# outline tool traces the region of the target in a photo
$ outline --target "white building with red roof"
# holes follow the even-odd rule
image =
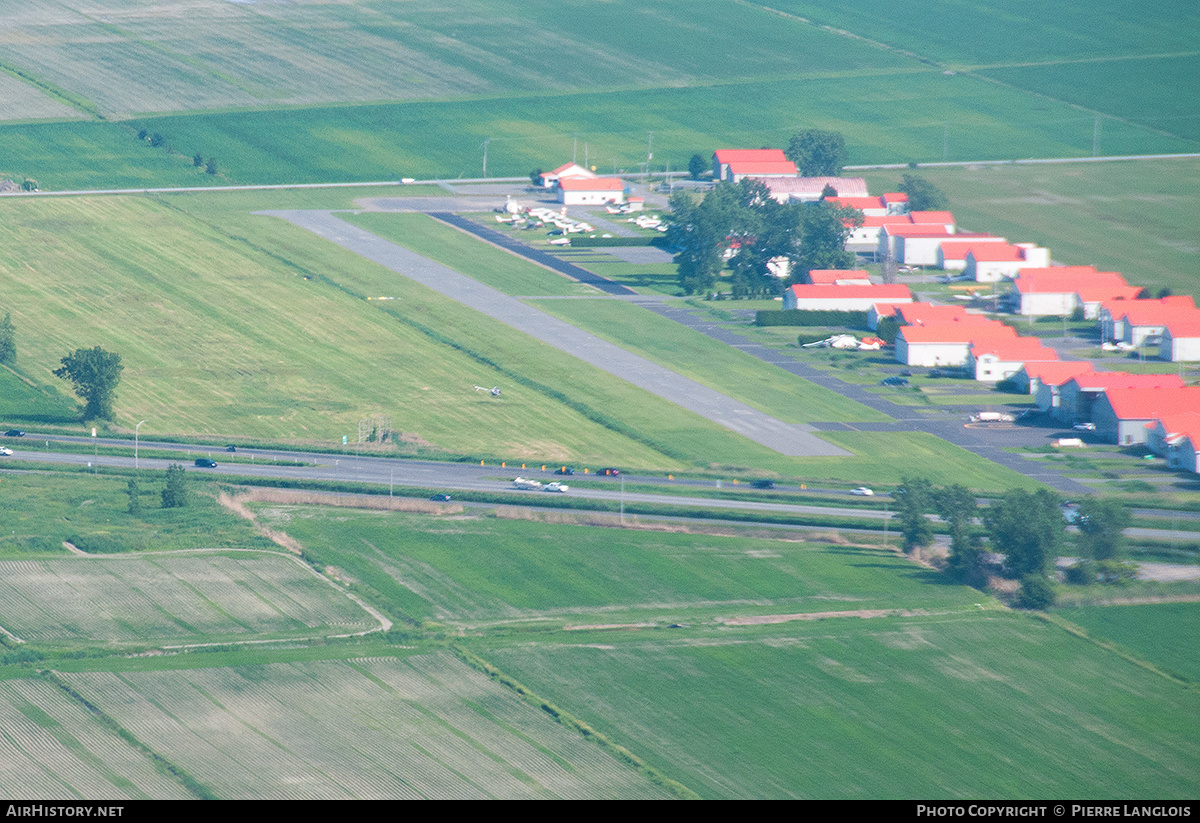
[[[713,177],[717,180],[732,182],[737,182],[748,177],[763,178],[797,177],[798,169],[792,161],[788,160],[783,151],[778,149],[720,149],[714,152],[713,161]]]
[[[1111,390],[1127,390],[1151,393],[1156,390],[1183,387],[1183,380],[1177,375],[1145,375],[1120,372],[1090,372],[1073,377],[1060,386],[1060,402],[1056,411],[1052,409],[1052,415],[1057,419],[1067,423],[1084,422],[1093,422],[1093,411],[1100,398]]]
[[[976,381],[996,383],[1011,377],[1028,363],[1038,362],[1042,363],[1053,362],[1059,359],[1055,351],[1041,343],[1038,338],[1017,336],[1012,338],[974,340],[970,345],[966,365]]]
[[[1002,280],[1015,278],[1020,271],[1027,268],[1041,268],[1049,266],[1049,250],[1028,244],[980,244],[968,250],[963,271],[967,276],[977,282],[998,282]]]
[[[998,322],[985,319],[981,322],[950,322],[932,325],[905,325],[898,330],[895,340],[895,360],[910,366],[937,367],[947,366],[954,367],[966,365],[972,342],[996,339],[1016,339],[1016,332],[1010,327]]]
[[[984,246],[1007,245],[1007,238],[988,234],[982,235],[977,234],[968,239],[957,239],[953,237],[943,240],[939,245],[936,267],[948,271],[964,271],[967,264],[967,254],[973,249]]]
[[[806,276],[810,284],[817,285],[871,285],[869,273],[865,270],[821,270],[815,269],[809,271]]]
[[[838,197],[851,197],[868,196],[868,186],[863,178],[824,177],[787,177],[781,176],[749,175],[761,182],[770,190],[772,198],[781,203],[798,202],[817,202],[827,187],[832,188]]]
[[[1200,407],[1200,387],[1180,387],[1148,390],[1137,388],[1116,388],[1108,390],[1098,397],[1092,410],[1092,421],[1095,425],[1097,433],[1108,438],[1119,445],[1138,445],[1146,442],[1148,433],[1147,425],[1161,418],[1192,411]]]
[[[572,162],[564,164],[550,172],[541,174],[542,184],[545,188],[554,188],[559,179],[596,179],[598,175],[584,167]]]
[[[1168,318],[1159,338],[1159,357],[1173,362],[1191,362],[1200,361],[1200,312],[1190,312],[1182,316]]]
[[[1029,268],[1020,271],[1014,281],[1007,300],[1014,312],[1027,316],[1070,316],[1078,306],[1084,306],[1086,317],[1089,310],[1093,318],[1097,316],[1101,303],[1109,300],[1134,299],[1140,290],[1129,286],[1119,273],[1097,271],[1093,266],[1066,266],[1062,267]]]
[[[1155,454],[1166,457],[1170,454],[1171,448],[1179,439],[1190,434],[1194,436],[1194,443],[1200,444],[1200,412],[1188,411],[1175,414],[1165,414],[1145,426],[1147,430],[1145,445]],[[1194,449],[1192,458],[1193,466],[1190,470],[1194,471]]]
[[[1060,402],[1059,389],[1067,380],[1090,372],[1094,369],[1089,361],[1042,361],[1027,363],[1011,377],[1020,390],[1036,397],[1038,408],[1044,412],[1057,408]]]
[[[597,177],[593,179],[559,178],[558,183],[559,201],[565,205],[582,205],[619,204],[625,202],[625,184],[621,179],[612,177],[602,178]]]
[[[875,303],[912,303],[912,295],[907,286],[874,284],[868,285],[813,285],[797,284],[786,289],[783,296],[783,309],[850,311],[868,311]]]
[[[1145,342],[1155,346],[1169,319],[1182,318],[1199,313],[1191,296],[1170,296],[1165,298],[1107,301],[1099,307],[1098,317],[1102,342],[1121,341],[1136,347]]]

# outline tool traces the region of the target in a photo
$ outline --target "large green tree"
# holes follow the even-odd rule
[[[933,501],[936,512],[948,526],[951,540],[948,568],[949,573],[956,578],[971,585],[981,585],[985,580],[981,562],[983,553],[974,526],[974,520],[977,513],[977,500],[969,489],[959,484],[936,489],[933,493]]]
[[[119,355],[95,347],[91,349],[79,349],[61,359],[62,366],[53,372],[56,376],[72,381],[75,392],[86,402],[82,417],[86,420],[112,419],[116,388],[119,383],[123,366]]]
[[[186,473],[184,467],[179,464],[171,464],[168,468],[166,475],[166,483],[161,495],[163,508],[187,507],[188,503],[188,497],[186,481]]]
[[[942,210],[948,208],[948,201],[945,195],[938,188],[921,177],[905,174],[900,185],[900,191],[908,195],[908,202],[910,211]]]
[[[802,176],[808,177],[827,176],[839,176],[848,156],[843,135],[837,132],[808,129],[799,132],[793,136],[785,152],[786,156],[796,164]]]
[[[6,313],[2,321],[0,321],[0,364],[7,365],[14,365],[16,360],[15,328],[11,320],[11,313]]]
[[[855,265],[855,254],[845,250],[845,244],[852,226],[861,226],[864,219],[861,210],[835,207],[823,201],[805,205],[801,219],[799,252],[794,257],[795,264],[789,282],[801,282],[801,278],[811,270],[850,269]]]
[[[984,523],[993,548],[1006,556],[1009,573],[1015,578],[1023,578],[1029,575],[1044,575],[1048,563],[1057,555],[1062,543],[1064,524],[1059,497],[1045,488],[1032,493],[1021,490],[1011,490],[998,500],[993,500],[984,513]]]
[[[1131,518],[1127,509],[1120,501],[1090,497],[1081,502],[1079,509],[1078,526],[1080,533],[1079,545],[1085,554],[1097,560],[1115,560],[1119,558],[1124,549],[1125,543],[1124,529],[1130,525]]]
[[[903,548],[905,552],[910,552],[919,547],[926,546],[933,542],[934,536],[933,526],[926,516],[932,509],[934,501],[934,489],[929,479],[902,477],[902,484],[891,494],[896,503],[897,518],[903,539]]]

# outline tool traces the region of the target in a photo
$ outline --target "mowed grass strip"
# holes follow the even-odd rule
[[[638,772],[445,652],[431,656],[283,663],[169,671],[82,672],[63,675],[70,685],[146,743],[223,798],[285,797],[290,798],[663,798],[670,795]]]
[[[592,296],[600,294],[594,287],[577,282],[509,253],[423,214],[365,212],[358,214],[341,216],[347,221],[509,295],[561,295]]]
[[[264,522],[297,538],[317,561],[343,569],[367,587],[380,605],[415,619],[455,622],[534,622],[540,625],[598,622],[711,622],[721,617],[839,610],[926,608],[955,611],[971,607],[984,596],[967,587],[928,584],[940,580],[934,572],[907,562],[890,551],[809,542],[601,528],[482,517],[441,518],[412,514],[255,505]]]
[[[686,327],[644,308],[624,301],[606,300],[529,301],[540,309],[681,374],[755,407],[786,422],[839,421],[851,422],[888,421],[887,416]]]
[[[1053,626],[1015,613],[981,612],[973,615],[921,618],[832,619],[695,637],[608,633],[581,636],[577,643],[474,643],[495,666],[705,797],[856,798],[1190,798],[1196,795],[1200,750],[1194,731],[1200,695]]]

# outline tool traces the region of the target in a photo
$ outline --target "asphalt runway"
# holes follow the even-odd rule
[[[788,424],[582,330],[433,261],[345,222],[329,211],[291,210],[257,212],[283,219],[415,281],[522,332],[786,456],[850,456],[848,452],[816,436],[812,425]],[[628,292],[626,287],[609,284]],[[554,260],[559,266],[571,265]]]

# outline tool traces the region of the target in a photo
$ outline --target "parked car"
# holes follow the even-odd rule
[[[1093,432],[1096,431],[1096,427],[1094,423],[1090,422],[1086,422],[1082,423],[1077,423],[1073,425],[1073,429],[1077,431]]]
[[[851,494],[858,496],[874,496],[874,491],[867,487],[857,487],[851,491]]]
[[[14,453],[12,449],[5,447],[0,447],[0,455],[7,456],[12,456]]]
[[[621,474],[620,469],[610,467],[602,469],[599,473],[605,476],[617,476]]]
[[[452,499],[451,495],[447,494],[435,494],[428,499],[434,502],[448,502]]]
[[[890,386],[906,386],[909,382],[908,378],[898,375],[894,375],[882,379],[879,385]]]
[[[194,461],[194,465],[197,467],[208,468],[214,468],[218,466],[217,462],[207,458],[199,458]]]
[[[764,489],[774,489],[776,485],[775,481],[767,479],[753,480],[752,486],[753,488]]]
[[[10,437],[21,437],[25,436],[25,432],[22,430],[15,429],[11,429],[5,432],[5,436]]]
[[[574,469],[570,467],[562,466],[553,473],[559,475],[570,476],[575,474]]]

